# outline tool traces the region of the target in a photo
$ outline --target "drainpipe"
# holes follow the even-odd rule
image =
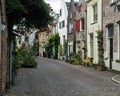
[[[101,23],[101,30],[103,30],[103,0],[101,0],[102,4],[101,2],[101,10],[102,8],[101,13],[101,20],[102,18]]]

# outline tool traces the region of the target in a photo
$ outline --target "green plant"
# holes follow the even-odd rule
[[[103,31],[99,30],[97,32],[98,46],[98,65],[102,67],[103,68],[105,68],[104,57],[103,53],[104,55],[103,42]]]
[[[31,48],[34,54],[34,55],[38,55],[39,45],[39,44],[38,40],[34,40],[34,44],[33,44],[32,48]]]
[[[13,58],[12,62],[13,66],[13,71],[16,71],[18,68],[26,66],[29,67],[36,67],[37,66],[37,62],[35,60],[33,56],[33,52],[30,48],[23,46],[19,48],[18,48],[14,51],[13,52]]]
[[[58,52],[61,57],[63,54],[62,50],[63,52],[62,48],[63,49],[61,44],[59,44],[58,48]]]
[[[60,43],[60,38],[58,33],[51,35],[47,38],[47,42],[45,48],[46,52],[49,57],[53,57],[55,59],[59,58],[58,57],[58,47]]]
[[[80,54],[75,54],[74,57],[74,63],[77,64],[82,64],[82,58]]]

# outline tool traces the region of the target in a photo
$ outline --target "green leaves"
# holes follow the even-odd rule
[[[49,5],[47,4],[42,0],[6,0],[7,15],[8,23],[9,26],[7,27],[11,27],[12,30],[13,25],[21,24],[21,19],[22,21],[24,17],[25,22],[24,20],[24,26],[28,28],[34,27],[35,28],[39,29],[46,28],[48,25],[49,23],[50,25],[53,20],[53,18],[54,17],[50,16],[51,9]]]
[[[47,40],[46,51],[49,57],[50,56],[51,58],[51,56],[56,59],[58,58],[58,47],[60,43],[60,38],[58,33],[57,33],[53,35],[50,35]]]
[[[21,4],[20,0],[6,0],[7,12],[9,13],[13,13],[15,11],[24,11],[25,9],[25,7]]]

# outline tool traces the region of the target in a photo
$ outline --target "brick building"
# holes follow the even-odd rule
[[[118,0],[103,0],[103,23],[104,39],[104,53],[105,63],[107,67],[111,69],[120,71],[120,63],[119,65],[120,61],[120,1]]]
[[[46,29],[42,30],[37,32],[37,33],[39,45],[39,56],[43,56],[44,54],[43,53],[45,52],[45,48],[44,47],[47,41],[48,36],[52,33],[51,32],[49,29]]]
[[[76,53],[72,51],[76,51],[74,50],[73,49],[73,45],[74,47],[73,43],[74,45],[73,39],[75,39],[75,33],[76,35],[75,31],[76,33],[75,26],[75,18],[76,20],[75,16],[77,8],[77,6],[78,2],[75,3],[74,0],[71,0],[69,5],[68,12],[68,20],[67,31],[68,29],[67,35],[68,39],[67,37],[68,43],[68,56],[69,58],[71,54]]]
[[[5,6],[5,0],[0,0],[0,14],[1,12],[0,17],[0,95],[3,93],[7,83],[7,66],[8,62],[7,64],[8,60],[7,57],[8,59],[7,55],[8,51],[7,50],[8,46],[7,48],[7,26],[5,25],[7,25],[6,21]]]
[[[86,31],[87,25],[86,27],[87,23],[86,21],[87,17],[86,19],[87,14],[87,10],[86,12],[87,8],[85,0],[80,0],[78,6],[77,4],[76,18],[76,50],[77,54],[79,51],[84,59],[85,57],[84,50],[82,49],[86,46],[87,34],[87,29]]]

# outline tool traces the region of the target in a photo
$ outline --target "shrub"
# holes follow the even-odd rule
[[[25,60],[23,64],[21,66],[25,68],[33,68],[37,67],[37,63],[34,58],[35,57],[30,56],[29,58],[29,56],[24,59]]]
[[[23,46],[21,48],[17,48],[14,52],[13,50],[13,61],[12,62],[14,70],[16,70],[21,67],[31,67],[29,68],[33,67],[36,67],[37,66],[37,62],[35,60],[33,56],[33,52],[30,48]]]
[[[79,54],[75,54],[73,58],[74,60],[74,62],[72,63],[77,64],[82,64],[82,59],[80,55]]]

